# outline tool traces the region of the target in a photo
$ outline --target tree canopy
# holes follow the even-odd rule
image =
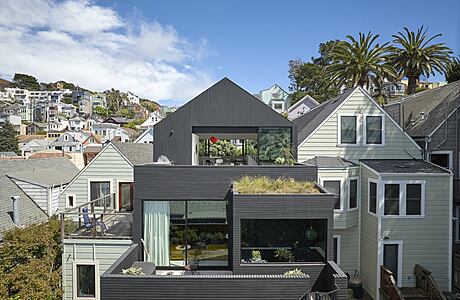
[[[140,102],[140,104],[150,112],[152,112],[158,109],[160,106],[159,104],[153,101],[146,99],[141,99]]]
[[[18,143],[18,139],[16,131],[13,125],[8,122],[1,126],[0,127],[0,152],[14,152],[18,154],[20,153]]]
[[[16,73],[15,74],[13,78],[13,84],[17,87],[22,89],[33,90],[38,90],[40,89],[40,85],[36,78],[34,76],[26,74]]]
[[[455,81],[460,80],[460,55],[459,58],[454,58],[451,63],[447,65],[446,71],[445,73],[446,81],[448,81],[450,83]]]

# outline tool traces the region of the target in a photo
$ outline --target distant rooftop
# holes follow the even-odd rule
[[[112,142],[115,147],[134,165],[144,164],[153,162],[153,144],[128,143],[124,142]]]
[[[323,156],[316,156],[313,158],[303,162],[305,164],[314,165],[318,167],[319,168],[342,168],[357,167],[358,165],[341,157],[335,156],[337,157]]]

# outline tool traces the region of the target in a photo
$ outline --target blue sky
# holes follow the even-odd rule
[[[168,1],[48,0],[3,0],[0,12],[0,39],[9,41],[8,47],[3,47],[0,57],[0,77],[11,78],[15,72],[33,74],[42,81],[66,80],[96,91],[102,91],[113,87],[170,105],[184,103],[226,75],[250,92],[256,92],[277,83],[287,89],[289,84],[288,75],[288,60],[296,58],[309,59],[317,54],[319,43],[333,39],[344,39],[349,34],[356,36],[360,32],[372,31],[381,35],[381,41],[391,41],[391,36],[405,26],[415,30],[422,25],[428,26],[430,34],[443,33],[440,39],[453,49],[456,55],[460,54],[460,0],[366,1],[265,1],[220,0]],[[443,76],[435,76],[435,80],[443,80]]]

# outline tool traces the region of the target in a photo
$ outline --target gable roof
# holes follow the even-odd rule
[[[153,138],[154,130],[153,132],[153,127],[150,127],[142,133],[133,143],[137,143],[142,140],[145,136],[150,135],[152,135]]]
[[[300,105],[300,104],[310,102],[317,106],[321,105],[315,99],[309,95],[305,95],[304,97],[299,100],[288,109],[288,112],[290,112]]]
[[[351,89],[346,91],[338,96],[327,101],[309,111],[302,115],[296,118],[291,121],[297,126],[298,130],[298,143],[299,145],[311,135],[322,123],[325,120],[355,91],[359,88]]]
[[[460,80],[434,89],[421,92],[404,98],[397,102],[387,105],[388,108],[397,105],[401,106],[405,109],[400,109],[401,113],[405,113],[401,117],[400,123],[404,125],[405,129],[410,135],[419,137],[432,135],[437,128],[448,118],[448,116],[460,106]]]
[[[302,163],[306,164],[318,166],[318,168],[329,168],[340,169],[353,167],[357,167],[358,165],[341,157],[335,156],[337,157],[325,156],[316,156]]]
[[[27,182],[45,187],[49,187],[58,186],[62,184],[66,184],[72,180],[79,171],[79,170],[69,159],[65,158],[58,158],[54,161],[50,162],[48,167],[44,167],[36,168],[32,167],[32,171],[30,168],[26,170],[16,171],[11,172],[7,174],[8,177]],[[35,159],[31,161],[39,161]]]
[[[150,163],[154,162],[153,161],[153,145],[149,143],[149,144],[130,143],[124,142],[111,142],[119,152],[134,165]]]

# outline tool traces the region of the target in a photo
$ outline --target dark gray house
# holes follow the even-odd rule
[[[308,165],[280,164],[279,158],[296,158],[297,139],[295,125],[229,80],[225,78],[155,125],[154,158],[166,155],[173,163],[168,165],[163,157],[157,163],[134,166],[135,197],[132,218],[132,245],[100,277],[100,289],[88,289],[97,299],[308,299],[312,296],[333,297],[330,299],[347,299],[347,278],[334,261],[333,224],[334,196],[317,184],[317,167]],[[244,176],[269,180],[284,178],[291,183],[309,184],[313,188],[313,192],[284,189],[283,193],[260,194],[240,191],[233,183]],[[209,151],[212,142],[221,139],[239,141],[240,151],[237,155],[215,157]],[[140,267],[143,274],[131,275],[123,274],[129,267]],[[257,150],[249,153],[247,140],[256,145]]]

